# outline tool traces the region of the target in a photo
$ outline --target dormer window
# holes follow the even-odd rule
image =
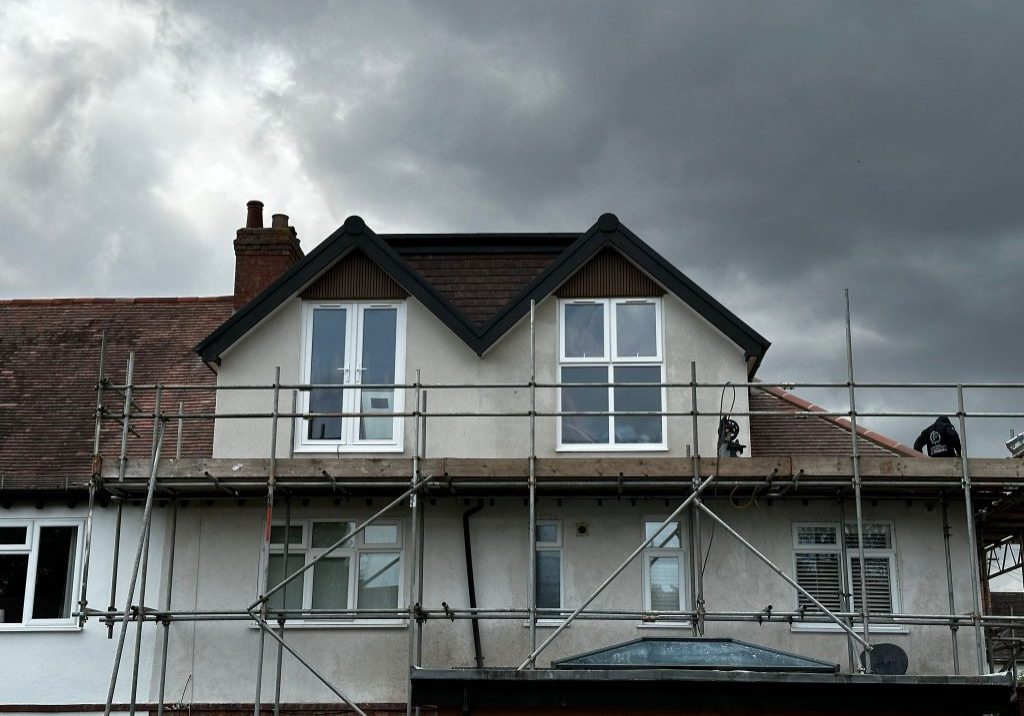
[[[655,414],[663,410],[665,390],[658,385],[664,382],[662,323],[662,303],[660,298],[622,299],[566,299],[560,302],[560,375],[559,408],[561,412],[602,412],[608,415],[562,415],[558,422],[558,449],[563,450],[637,450],[666,448],[665,416]],[[634,414],[620,415],[616,411],[626,411]],[[594,386],[603,383],[616,386]],[[580,383],[581,387],[567,386]]]
[[[295,449],[307,451],[393,452],[402,450],[402,420],[394,415],[402,410],[403,392],[390,386],[404,382],[405,346],[405,302],[304,302],[303,307],[302,382],[314,386],[300,394],[303,413],[363,413],[359,416],[326,415],[297,421]]]

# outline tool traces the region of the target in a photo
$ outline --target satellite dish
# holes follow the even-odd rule
[[[873,645],[871,652],[871,673],[886,675],[903,675],[907,672],[909,661],[907,653],[898,645],[890,643],[880,643]],[[866,665],[865,653],[861,652],[860,661],[862,666]]]

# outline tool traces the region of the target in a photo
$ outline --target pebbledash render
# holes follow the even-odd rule
[[[1021,532],[1020,515],[1005,493],[1024,483],[1020,460],[927,460],[896,442],[755,377],[769,343],[608,213],[582,234],[378,234],[354,216],[307,255],[283,214],[264,227],[261,203],[250,202],[246,226],[237,232],[234,295],[214,298],[12,300],[0,304],[0,670],[0,710],[21,712],[188,709],[221,713],[276,711],[500,713],[600,707],[730,714],[757,704],[770,714],[812,705],[830,714],[880,697],[942,713],[994,713],[1010,706],[1009,677],[976,675],[997,670],[984,637],[1016,623],[1012,617],[986,617],[980,549]],[[730,654],[697,665],[653,660],[656,646],[681,659],[694,648]],[[609,653],[614,665],[579,666]],[[742,652],[764,668],[730,662]]]

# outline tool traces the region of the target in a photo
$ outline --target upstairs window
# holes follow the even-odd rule
[[[371,524],[359,534],[349,540],[268,600],[268,608],[271,613],[276,609],[344,610],[353,609],[397,609],[401,602],[402,576],[402,531],[399,522]],[[293,520],[288,529],[287,565],[285,561],[285,525],[277,524],[272,525],[269,561],[267,567],[267,585],[270,589],[316,558],[355,527],[356,520]],[[299,622],[317,621],[316,613],[302,619],[290,619]]]
[[[79,555],[81,551],[82,520],[47,520],[0,520],[0,629],[12,627],[28,627],[57,628],[74,626],[75,592],[79,577]]]
[[[657,384],[664,383],[664,373],[661,298],[615,299],[563,300],[560,304],[560,381],[559,412],[604,412],[608,415],[562,415],[558,421],[558,447],[562,450],[620,450],[663,449],[667,447],[665,417],[657,414],[617,415],[616,411],[655,413],[663,410],[665,390]],[[610,388],[587,384],[616,384]]]
[[[369,413],[361,417],[327,416],[298,421],[296,448],[309,451],[400,451],[402,444],[402,420],[393,414],[402,410],[403,391],[383,386],[404,382],[405,346],[405,304],[401,302],[381,303],[303,303],[303,383],[320,386],[301,393],[302,411],[308,413]]]
[[[844,611],[844,594],[852,595],[853,611],[861,611],[860,566],[856,524],[847,524],[843,533],[847,555],[845,570],[841,570],[842,552],[838,522],[794,525],[794,545],[797,582],[831,611]],[[873,613],[893,613],[899,611],[896,572],[896,563],[892,523],[870,522],[863,525],[865,556],[864,562],[868,608]],[[802,594],[798,593],[798,605],[815,611],[814,605]]]

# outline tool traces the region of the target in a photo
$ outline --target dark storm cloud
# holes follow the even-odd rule
[[[765,380],[846,380],[842,287],[851,288],[857,372],[860,379],[940,381],[1020,380],[1019,291],[1024,241],[1022,85],[1024,10],[1019,4],[755,2],[750,3],[348,3],[292,6],[280,3],[172,3],[145,7],[154,26],[142,62],[108,59],[101,72],[129,87],[124,100],[149,101],[146,81],[130,82],[152,62],[173,79],[156,101],[188,104],[190,119],[175,123],[176,137],[136,128],[130,115],[114,133],[94,120],[84,133],[106,135],[107,142],[89,142],[88,172],[102,181],[77,185],[76,203],[99,245],[116,245],[115,257],[146,276],[151,249],[176,270],[150,282],[124,274],[72,279],[70,266],[57,268],[78,293],[225,292],[231,284],[229,240],[249,191],[292,215],[308,250],[350,213],[360,213],[376,230],[582,230],[609,209],[774,343],[760,374]],[[53,84],[52,99],[37,106],[40,128],[65,121],[96,89],[97,71],[52,59],[43,75]],[[9,293],[53,293],[38,268],[56,247],[84,257],[70,230],[54,234],[39,220],[21,230],[45,247],[22,262],[32,281],[0,275]],[[58,191],[48,161],[64,167],[60,144],[36,154],[17,152],[7,182],[29,191]],[[175,211],[193,177],[221,176],[201,199],[208,219]],[[996,455],[1013,420],[987,426],[983,448]],[[886,422],[898,439],[913,440],[916,422]],[[197,250],[217,256],[204,271],[188,272]],[[191,156],[188,175],[172,180],[184,156]],[[148,237],[132,253],[123,235]],[[261,171],[262,153],[276,158],[273,170]]]

